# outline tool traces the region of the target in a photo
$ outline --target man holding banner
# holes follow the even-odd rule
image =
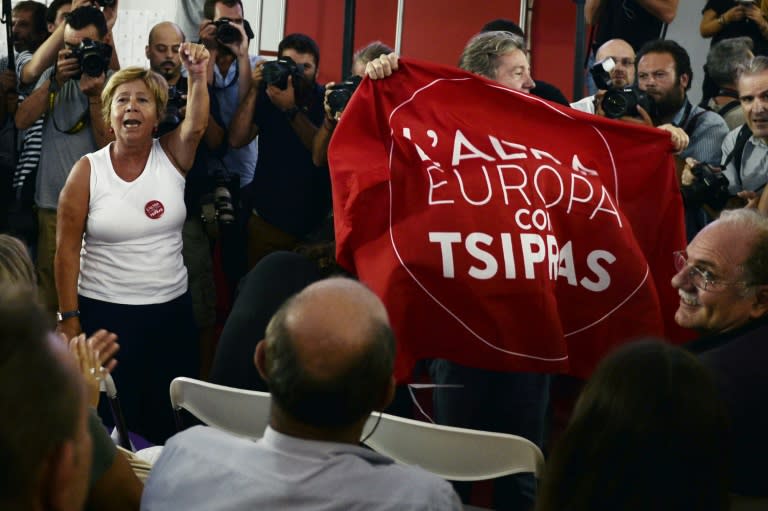
[[[451,68],[385,58],[369,63],[368,76],[383,77],[399,66],[396,77],[378,82],[364,81],[347,108],[332,141],[329,156],[333,185],[338,259],[384,300],[400,343],[395,375],[405,381],[415,360],[432,358],[435,383],[457,383],[464,387],[439,389],[436,395],[438,422],[520,434],[542,445],[550,373],[564,372],[585,378],[605,352],[641,334],[680,338],[671,317],[677,301],[666,285],[672,273],[668,258],[685,244],[681,203],[672,162],[669,135],[653,128],[636,127],[554,106],[527,93],[533,85],[522,41],[507,33],[493,32],[473,37],[462,56],[462,66],[493,81]],[[532,499],[533,486],[525,482],[511,494]],[[507,508],[511,504],[497,491],[496,506]]]

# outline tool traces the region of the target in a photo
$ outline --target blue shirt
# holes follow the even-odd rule
[[[442,511],[461,510],[463,506],[449,483],[417,467],[401,465],[386,457],[365,448],[349,444],[306,440],[282,434],[268,427],[262,439],[255,441],[235,436],[213,428],[198,426],[178,434],[169,440],[151,471],[143,492],[141,507],[143,511],[172,510],[238,511],[247,509],[270,510],[438,510]]]

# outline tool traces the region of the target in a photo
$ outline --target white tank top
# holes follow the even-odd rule
[[[155,138],[146,166],[140,176],[132,182],[126,182],[117,175],[113,167],[110,155],[111,144],[95,152],[86,155],[90,163],[90,200],[80,264],[79,293],[85,297],[114,303],[132,305],[165,303],[181,295],[187,290],[187,272],[182,259],[182,229],[186,214],[184,199],[185,180],[168,158],[157,139]]]

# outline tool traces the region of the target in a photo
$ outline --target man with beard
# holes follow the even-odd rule
[[[29,51],[34,52],[46,38],[48,34],[45,20],[46,6],[42,3],[31,0],[26,0],[16,4],[12,11],[12,24],[13,44],[15,52]]]
[[[171,22],[162,22],[155,25],[151,30],[148,37],[148,43],[145,49],[146,56],[149,61],[150,69],[162,75],[165,79],[169,86],[175,86],[179,81],[181,77],[181,60],[179,54],[180,45],[185,41],[185,37],[180,28],[175,24]]]
[[[603,44],[598,50],[596,54],[596,61],[600,62],[608,58],[613,58],[614,66],[610,73],[611,87],[615,89],[621,89],[633,85],[635,81],[635,53],[633,49],[627,42],[622,39],[611,39]],[[596,110],[596,100],[601,96],[592,95],[584,98],[576,102],[570,104],[571,108],[594,114]]]
[[[334,128],[324,121],[324,87],[316,82],[320,57],[317,43],[307,35],[297,33],[286,36],[278,46],[278,63],[260,66],[254,70],[253,78],[245,98],[240,104],[230,127],[229,141],[235,148],[249,143],[259,134],[259,157],[250,191],[252,210],[248,223],[248,266],[253,267],[263,256],[278,250],[292,250],[309,234],[318,228],[330,211],[330,182],[327,165],[315,166],[312,156],[314,138]],[[273,80],[282,74],[278,68],[288,71],[285,80]],[[324,137],[326,146],[331,137]]]
[[[683,129],[689,137],[689,144],[678,156],[678,168],[682,173],[683,163],[689,157],[701,162],[713,165],[719,165],[721,157],[721,145],[729,130],[726,123],[720,115],[694,105],[688,100],[686,92],[691,87],[692,75],[690,58],[686,50],[673,40],[656,40],[643,45],[637,56],[637,76],[639,89],[647,93],[656,104],[656,117],[653,121],[655,125],[670,123]],[[690,241],[707,222],[706,213],[697,205],[686,204],[686,229]]]

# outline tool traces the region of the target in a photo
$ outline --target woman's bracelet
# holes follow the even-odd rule
[[[726,19],[724,15],[720,15],[718,19],[719,23],[721,26],[725,26],[727,23]]]

